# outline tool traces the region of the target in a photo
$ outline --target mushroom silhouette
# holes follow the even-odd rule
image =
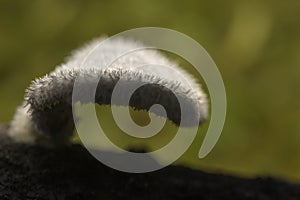
[[[44,139],[56,143],[63,143],[69,139],[74,130],[74,121],[72,113],[72,97],[73,87],[76,79],[80,78],[83,88],[86,88],[97,81],[98,86],[96,90],[95,102],[87,102],[90,100],[85,100],[84,95],[78,101],[85,103],[96,103],[102,105],[108,105],[112,103],[111,100],[112,92],[118,81],[122,81],[121,85],[125,88],[128,84],[143,83],[143,86],[137,89],[131,97],[128,105],[123,105],[115,101],[115,105],[130,106],[138,110],[149,110],[153,104],[159,104],[163,106],[167,113],[166,117],[177,125],[190,126],[197,126],[203,122],[208,117],[208,104],[206,95],[201,88],[201,86],[194,77],[178,66],[178,64],[170,60],[157,50],[143,48],[144,44],[135,40],[126,38],[119,38],[107,41],[100,49],[96,48],[99,43],[105,40],[105,38],[98,38],[88,43],[78,50],[74,51],[71,56],[67,58],[66,62],[56,67],[54,71],[40,78],[35,79],[26,90],[25,98],[21,106],[18,107],[10,126],[9,135],[16,140],[21,141],[36,141],[40,139]],[[181,117],[182,113],[178,102],[182,102],[187,106],[185,111],[187,114],[185,118]],[[113,63],[109,63],[109,61],[125,51],[131,52],[126,55],[118,58]],[[92,51],[93,55],[91,59],[86,60]],[[154,114],[161,115],[161,113],[154,110]],[[155,65],[160,67],[148,67],[151,65]],[[133,49],[139,49],[136,51],[130,51]]]

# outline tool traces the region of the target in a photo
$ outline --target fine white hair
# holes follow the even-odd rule
[[[10,126],[9,135],[17,140],[24,141],[33,141],[40,138],[46,138],[50,140],[61,141],[67,140],[73,134],[74,124],[72,110],[72,95],[75,79],[81,78],[83,85],[87,86],[100,79],[101,89],[97,89],[96,94],[96,102],[83,102],[87,103],[110,104],[111,93],[116,83],[121,80],[125,83],[146,83],[145,88],[135,91],[136,99],[129,105],[137,109],[144,109],[149,110],[150,104],[157,103],[163,105],[167,112],[167,117],[177,125],[192,126],[198,125],[206,119],[208,114],[208,105],[206,96],[197,80],[157,50],[149,49],[143,49],[144,45],[140,42],[130,39],[120,38],[107,40],[100,38],[92,41],[88,43],[81,48],[74,51],[64,64],[57,66],[54,71],[40,78],[35,79],[26,90],[24,101],[22,105],[18,107]],[[188,118],[182,121],[178,107],[178,97],[188,105]],[[129,55],[120,57],[112,63],[109,63],[122,52],[130,51]],[[105,40],[101,48],[97,48],[97,45]],[[147,67],[149,64],[159,66],[155,68]],[[138,49],[137,51],[131,51],[132,49]]]

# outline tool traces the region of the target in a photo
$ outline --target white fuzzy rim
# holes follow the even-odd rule
[[[101,40],[95,40],[74,53],[65,64],[59,66],[52,72],[48,75],[33,81],[31,85],[27,88],[23,106],[19,108],[16,113],[9,132],[14,138],[31,138],[23,135],[44,136],[50,138],[57,138],[58,140],[68,138],[73,133],[74,125],[72,113],[72,93],[75,80],[79,80],[85,90],[90,85],[98,83],[95,102],[89,102],[89,100],[84,101],[84,94],[78,101],[85,103],[111,104],[111,96],[113,88],[118,81],[122,81],[122,85],[134,83],[147,83],[143,87],[137,90],[131,100],[129,105],[137,109],[149,109],[152,104],[160,104],[167,110],[167,117],[177,125],[192,126],[198,125],[206,119],[208,114],[208,106],[206,95],[194,78],[164,56],[158,52],[153,50],[144,50],[132,53],[124,58],[121,58],[108,68],[101,67],[107,64],[105,59],[117,53],[119,48],[140,48],[143,44],[130,40],[125,40],[119,39],[111,41],[108,45],[101,49],[91,61],[87,63],[88,67],[82,66],[82,62],[89,53]],[[182,120],[177,98],[187,106],[188,117]],[[140,66],[148,63],[149,61],[163,67],[159,70],[155,71],[148,70]],[[184,82],[182,78],[177,78],[173,71],[180,74],[188,83]],[[164,68],[163,66],[171,66],[170,68]]]

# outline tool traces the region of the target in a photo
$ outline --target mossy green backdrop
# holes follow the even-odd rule
[[[142,0],[113,1],[57,0],[36,0],[22,1],[0,0],[0,122],[7,122],[11,120],[16,107],[21,103],[25,89],[33,79],[49,72],[57,65],[63,62],[64,57],[69,55],[70,51],[91,39],[104,34],[112,35],[128,29],[146,26],[156,26],[174,29],[188,35],[196,40],[206,48],[218,66],[224,80],[227,92],[228,108],[226,123],[221,137],[215,148],[206,158],[201,160],[197,159],[197,154],[202,141],[204,131],[200,131],[193,145],[179,161],[192,167],[210,171],[218,171],[231,173],[243,176],[271,175],[293,180],[300,181],[300,94],[299,90],[300,86],[300,1],[296,0],[277,1],[269,0],[262,1],[258,0],[249,1],[228,0],[196,1],[154,0],[150,1]],[[200,130],[205,130],[207,123]]]

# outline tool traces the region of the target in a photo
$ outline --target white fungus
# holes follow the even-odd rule
[[[26,141],[33,141],[40,138],[58,141],[58,140],[65,141],[73,134],[74,125],[72,111],[72,97],[73,87],[75,79],[80,78],[82,85],[86,87],[94,83],[100,79],[96,94],[96,103],[100,104],[111,104],[110,98],[115,85],[118,81],[123,81],[121,85],[136,83],[145,83],[147,84],[137,90],[131,98],[130,105],[136,109],[144,109],[148,110],[154,104],[160,104],[167,110],[167,117],[177,125],[192,126],[198,125],[206,119],[208,114],[208,105],[205,93],[202,91],[201,87],[193,77],[178,66],[177,63],[171,61],[158,51],[150,49],[143,49],[143,44],[130,39],[116,39],[108,40],[99,48],[95,48],[105,38],[101,38],[92,41],[72,54],[64,64],[60,65],[52,72],[44,76],[33,81],[26,91],[24,102],[17,110],[10,127],[9,134],[17,140]],[[178,100],[188,105],[186,111],[188,114],[185,119],[181,118],[180,106]],[[118,56],[127,50],[131,52],[121,57]],[[95,103],[95,102],[85,102],[84,95],[80,101],[84,103]],[[154,65],[160,67],[148,67]],[[139,49],[141,50],[132,51],[133,49]],[[111,63],[111,60],[116,60]]]

